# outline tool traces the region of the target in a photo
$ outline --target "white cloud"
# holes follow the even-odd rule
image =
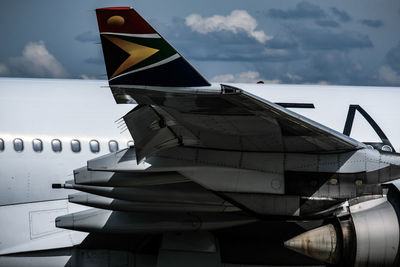
[[[379,70],[379,78],[384,81],[393,85],[400,85],[400,75],[389,66],[387,65],[383,65]]]
[[[257,83],[258,81],[262,81],[267,84],[276,84],[280,83],[280,80],[266,80],[262,78],[261,78],[259,73],[255,71],[246,71],[248,72],[244,72],[235,74],[228,74],[218,75],[210,79],[214,82],[227,83],[233,82],[231,83]]]
[[[226,16],[219,15],[215,15],[211,17],[204,18],[197,14],[192,14],[186,17],[186,25],[190,27],[194,31],[204,34],[212,32],[229,31],[235,33],[241,32],[245,32],[251,37],[261,43],[264,43],[268,40],[272,39],[272,36],[268,36],[262,30],[256,31],[257,21],[244,10],[233,10],[230,15]]]
[[[86,80],[93,80],[98,79],[94,76],[90,76],[86,74],[81,74],[80,77],[81,79]]]
[[[300,76],[295,74],[287,73],[286,72],[286,77],[288,78],[293,82],[299,82],[303,80],[304,79]]]
[[[232,74],[221,74],[223,75],[218,75],[213,77],[211,80],[213,82],[222,82],[220,83],[233,82],[235,80],[235,76]]]
[[[25,75],[30,75],[38,77],[64,78],[69,76],[68,72],[65,69],[62,65],[47,49],[43,40],[38,42],[29,42],[24,48],[20,57],[10,58],[10,65],[16,69],[19,72]]]
[[[301,84],[308,85],[330,85],[331,83],[327,81],[321,80],[320,81],[312,82],[307,82]]]
[[[5,76],[9,74],[9,70],[7,66],[4,64],[0,63],[0,76]]]

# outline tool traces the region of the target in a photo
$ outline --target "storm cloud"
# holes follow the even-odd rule
[[[343,31],[337,31],[326,29],[309,28],[303,27],[293,29],[292,33],[301,44],[304,49],[329,50],[345,50],[357,48],[372,48],[373,44],[368,35],[362,34],[357,32]]]
[[[360,21],[361,23],[362,24],[368,26],[368,27],[379,28],[383,26],[383,22],[384,21],[380,20],[364,19]]]
[[[397,45],[389,50],[385,57],[385,60],[388,65],[394,70],[399,73],[400,73],[400,40]]]
[[[331,7],[330,9],[333,15],[334,15],[342,22],[348,22],[352,20],[350,16],[346,11],[342,10],[339,9],[335,7]]]
[[[290,8],[285,10],[272,8],[267,13],[270,17],[274,18],[283,19],[316,19],[326,17],[326,15],[325,11],[320,8],[320,6],[307,2],[301,2],[297,4],[296,4],[295,8]]]
[[[331,27],[335,28],[340,26],[341,25],[337,22],[333,20],[325,19],[327,20],[316,20],[315,23],[320,26],[323,27]]]
[[[395,0],[387,0],[384,5],[372,0],[363,0],[362,6],[346,1],[325,1],[311,0],[247,2],[223,0],[211,2],[193,3],[185,1],[154,0],[137,3],[136,7],[140,14],[148,21],[190,62],[205,76],[210,80],[217,77],[232,81],[248,81],[253,82],[257,79],[287,83],[319,83],[373,85],[396,85],[400,74],[399,38],[395,31],[400,22],[399,9],[399,2]],[[0,54],[0,75],[34,77],[68,77],[80,78],[104,77],[105,69],[101,46],[92,44],[100,42],[95,13],[86,11],[98,7],[99,3],[83,2],[71,13],[69,8],[73,4],[56,0],[48,3],[48,8],[39,12],[25,12],[13,27],[1,23],[2,31],[8,38]],[[10,10],[20,10],[18,4],[11,0],[5,0],[8,9],[0,9],[3,20],[12,22],[15,17]],[[36,10],[39,6],[24,0],[25,10]],[[63,12],[54,13],[47,10],[60,10],[60,3],[64,4]],[[127,0],[121,0],[127,5],[132,4]],[[154,9],[154,5],[160,5],[160,9]]]

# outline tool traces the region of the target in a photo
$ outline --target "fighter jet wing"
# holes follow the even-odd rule
[[[366,145],[276,104],[257,97],[243,90],[222,84],[221,89],[214,93],[198,91],[194,92],[170,92],[160,89],[141,89],[133,88],[125,89],[124,93],[135,100],[139,105],[124,117],[125,122],[135,141],[136,152],[139,159],[148,156],[154,152],[162,149],[177,146],[186,146],[220,150],[255,152],[308,152],[319,153],[347,151],[362,148]],[[113,86],[114,91],[119,90]]]

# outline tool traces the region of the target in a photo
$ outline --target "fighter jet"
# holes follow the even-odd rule
[[[131,7],[113,7],[96,10],[108,81],[49,80],[1,78],[0,160],[0,266],[225,266],[264,265],[399,266],[399,200],[400,156],[396,151],[400,146],[400,132],[397,128],[399,88],[316,85],[286,85],[210,83],[144,19]]]

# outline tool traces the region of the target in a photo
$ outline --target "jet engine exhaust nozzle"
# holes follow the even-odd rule
[[[285,247],[299,253],[318,260],[332,264],[338,263],[340,259],[340,250],[338,247],[337,236],[337,232],[335,228],[332,224],[328,224],[306,232],[295,237],[289,240],[284,243]]]
[[[397,212],[397,204],[393,204],[385,197],[364,201],[354,201],[349,207],[349,213],[342,214],[336,218],[337,220],[306,232],[295,237],[289,240],[284,243],[285,247],[301,254],[319,261],[339,266],[358,266],[381,267],[399,266],[400,253],[399,252],[400,235],[399,218]],[[398,199],[397,192],[391,199]]]

